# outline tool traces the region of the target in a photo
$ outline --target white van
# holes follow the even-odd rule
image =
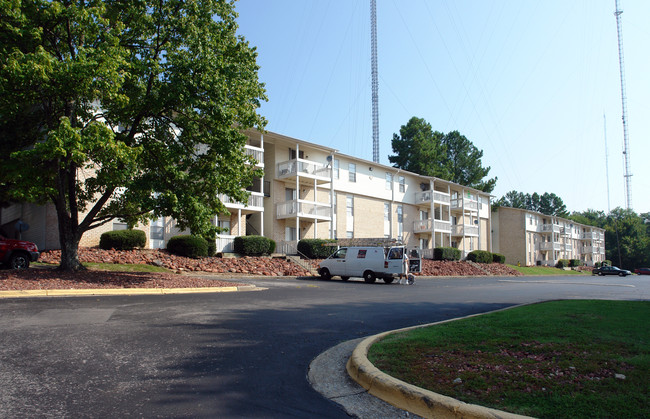
[[[368,283],[374,283],[378,277],[388,284],[393,282],[394,278],[406,273],[405,264],[408,259],[409,273],[421,272],[421,262],[419,252],[416,248],[408,250],[403,246],[386,247],[378,246],[366,246],[364,247],[342,247],[329,257],[320,263],[318,271],[323,279],[329,279],[333,276],[340,276],[344,281],[352,277],[361,277]]]

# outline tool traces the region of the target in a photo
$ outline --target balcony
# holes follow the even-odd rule
[[[450,221],[426,219],[427,220],[422,220],[414,221],[413,225],[413,229],[414,233],[431,233],[432,222],[436,232],[449,233],[451,232],[451,226]]]
[[[538,250],[543,251],[559,251],[563,249],[563,245],[559,243],[551,242],[541,242],[543,243],[538,243],[537,248]]]
[[[573,250],[573,246],[570,244],[564,244],[564,251],[567,252],[571,252]]]
[[[293,159],[288,161],[282,162],[277,164],[277,173],[276,178],[282,180],[287,180],[294,179],[297,177],[306,178],[315,180],[319,183],[329,183],[331,180],[331,168],[319,163],[301,159]]]
[[[263,193],[255,192],[251,192],[246,203],[237,202],[228,196],[223,194],[218,195],[219,200],[229,209],[243,209],[247,210],[251,212],[259,212],[264,210],[264,205],[263,201],[264,197]]]
[[[459,198],[451,200],[451,209],[460,211],[464,210],[469,211],[478,211],[479,207],[478,201],[473,200],[465,198]]]
[[[257,161],[257,165],[256,163],[255,166],[260,168],[264,168],[264,150],[261,148],[249,145],[245,145],[244,150],[246,155],[251,156]]]
[[[415,193],[415,205],[429,204],[433,201],[434,203],[438,203],[446,205],[450,205],[450,195],[447,193],[433,190],[435,191],[424,191]]]
[[[583,240],[604,241],[604,234],[599,232],[590,232],[586,233],[583,233],[581,237],[582,241]]]
[[[277,218],[280,219],[295,218],[297,217],[315,220],[331,221],[330,206],[331,205],[314,202],[301,200],[293,200],[277,204]]]
[[[451,225],[451,236],[469,236],[478,237],[479,233],[479,227],[472,225],[463,225]]]
[[[581,250],[581,254],[605,254],[605,248],[601,246],[583,246]]]
[[[561,229],[559,225],[551,224],[542,224],[538,225],[537,231],[541,233],[558,233],[558,235],[561,231]]]

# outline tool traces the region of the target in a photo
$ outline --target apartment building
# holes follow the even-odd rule
[[[244,235],[263,235],[276,241],[278,252],[295,253],[298,240],[305,238],[353,238],[382,237],[398,239],[409,245],[427,249],[424,255],[431,255],[433,248],[440,246],[457,247],[465,255],[473,250],[492,250],[490,195],[452,182],[416,174],[340,153],[335,149],[270,132],[247,131],[248,140],[244,150],[254,157],[264,174],[249,187],[250,197],[246,203],[236,202],[225,196],[219,196],[230,213],[215,217],[214,223],[226,231],[217,237],[217,250],[231,252],[234,237]],[[34,241],[42,249],[58,248],[57,224],[52,208],[23,204],[2,211],[3,228],[20,219],[36,227],[22,234],[23,239]],[[162,217],[138,228],[145,230],[150,248],[163,248],[170,237],[182,233],[170,217]],[[98,244],[100,236],[104,231],[127,228],[116,220],[98,229],[88,232],[82,239],[81,246],[93,246]]]
[[[558,259],[577,259],[589,266],[605,261],[605,238],[604,229],[581,224],[560,217],[550,216],[519,208],[500,207],[493,212],[492,221],[492,229],[493,251],[505,255],[507,263],[515,264],[519,263],[525,266],[541,265],[556,266]]]

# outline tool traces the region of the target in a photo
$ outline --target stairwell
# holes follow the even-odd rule
[[[286,255],[286,259],[300,266],[304,269],[310,272],[312,275],[317,276],[319,275],[317,269],[312,264],[310,259],[303,259],[299,256],[293,255]]]

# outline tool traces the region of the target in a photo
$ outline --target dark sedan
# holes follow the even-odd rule
[[[633,274],[628,270],[624,270],[614,266],[604,266],[595,269],[592,271],[592,275],[597,275],[601,276],[606,275],[612,275],[625,276]]]
[[[650,275],[650,268],[636,268],[634,272],[639,275]]]

